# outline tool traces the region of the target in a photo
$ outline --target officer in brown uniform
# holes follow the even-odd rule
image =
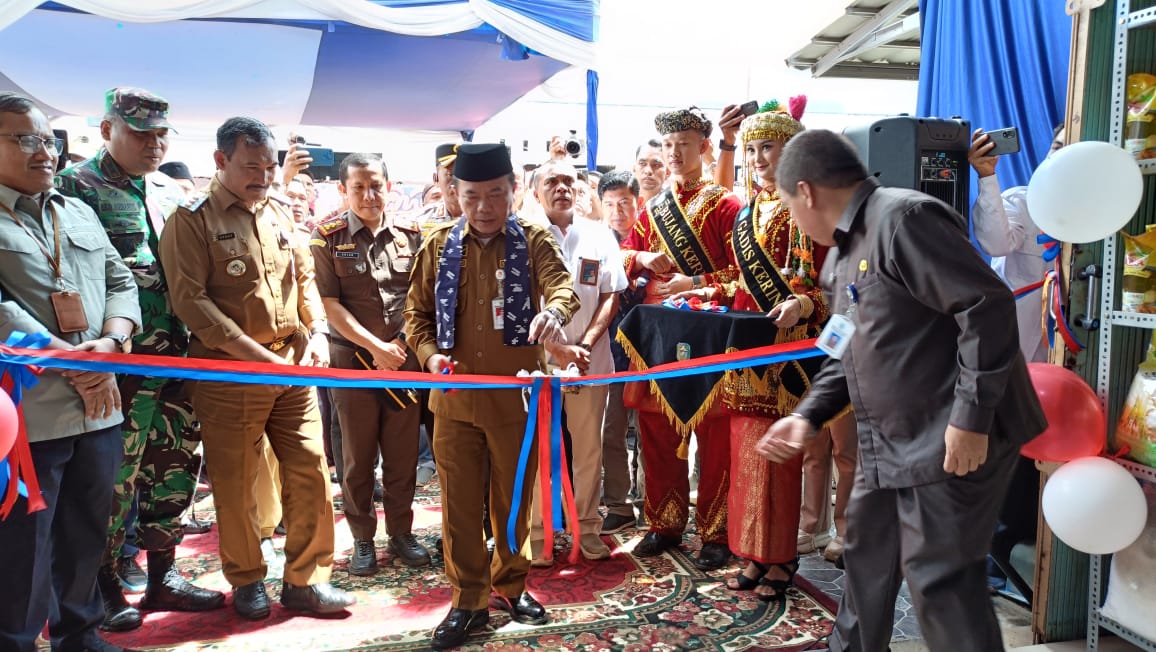
[[[339,189],[349,205],[349,210],[318,225],[310,239],[316,270],[317,286],[333,331],[330,343],[331,364],[338,368],[419,371],[417,356],[406,347],[402,333],[404,300],[409,287],[412,262],[421,242],[417,225],[385,215],[383,202],[390,185],[383,161],[374,155],[356,153],[346,156],[339,168]],[[431,557],[411,533],[418,448],[420,406],[413,390],[349,389],[330,389],[341,424],[344,471],[342,482],[344,513],[355,542],[348,572],[357,575],[372,575],[378,570],[374,539],[378,519],[373,501],[375,461],[379,452],[382,460],[383,502],[390,549],[407,566],[430,565]]]
[[[189,357],[253,361],[278,364],[327,365],[329,357],[325,314],[315,287],[312,257],[304,242],[297,242],[288,206],[267,196],[277,170],[276,146],[269,128],[253,118],[231,118],[218,129],[215,159],[218,171],[205,194],[181,207],[168,222],[160,240],[160,258],[167,273],[174,311],[190,328]],[[334,533],[333,509],[314,388],[198,381],[192,389],[192,402],[202,424],[202,438],[216,502],[223,573],[233,587],[234,607],[240,616],[253,620],[269,616],[270,609],[263,582],[267,569],[259,547],[254,490],[264,437],[279,460],[283,486],[286,561],[281,601],[286,608],[317,614],[339,612],[355,602],[355,597],[328,584],[333,559]]]
[[[417,255],[405,311],[408,341],[425,368],[435,374],[452,364],[456,374],[516,375],[517,371],[544,368],[545,358],[541,342],[562,340],[562,328],[578,307],[568,271],[549,232],[512,215],[514,176],[507,148],[498,144],[465,144],[458,147],[452,190],[466,217],[433,230]],[[514,484],[526,414],[518,389],[484,390],[432,391],[431,402],[435,417],[433,445],[441,483],[446,574],[454,590],[451,612],[433,632],[432,646],[437,649],[457,646],[488,622],[488,604],[508,612],[514,620],[528,625],[547,622],[546,609],[524,590],[530,564],[528,538],[532,480],[524,484],[515,534],[518,553],[511,553],[505,527],[514,497]],[[481,518],[487,478],[495,547],[492,557],[486,549]],[[531,452],[528,477],[533,478],[535,454]]]

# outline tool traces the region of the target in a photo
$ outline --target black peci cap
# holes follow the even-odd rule
[[[465,143],[457,146],[457,156],[454,167],[454,177],[461,180],[474,182],[487,181],[512,174],[513,169],[508,148],[503,144],[498,143],[482,144]]]

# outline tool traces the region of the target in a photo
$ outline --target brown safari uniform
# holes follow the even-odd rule
[[[233,359],[218,348],[244,334],[293,364],[299,362],[306,345],[305,327],[325,315],[314,282],[313,260],[304,242],[297,241],[288,207],[275,198],[266,199],[251,214],[237,197],[214,178],[205,195],[181,206],[167,224],[160,241],[160,257],[168,277],[174,310],[192,333],[188,357]],[[321,438],[321,426],[314,388],[198,381],[192,389],[192,402],[202,424],[202,436],[216,503],[224,577],[236,588],[265,578],[266,568],[259,545],[254,487],[262,457],[262,436],[266,436],[280,464],[286,536],[284,582],[299,586],[328,582],[333,559],[334,521],[327,468]]]
[[[526,417],[519,389],[459,390],[447,395],[438,389],[431,392],[431,408],[435,416],[433,445],[442,491],[444,552],[447,577],[454,588],[453,607],[472,610],[486,609],[491,589],[515,601],[523,594],[530,563],[528,540],[536,451],[530,455],[516,531],[519,554],[510,553],[505,524],[512,505],[515,476]],[[518,371],[545,368],[544,348],[540,346],[510,347],[503,344],[503,330],[494,328],[490,302],[499,295],[499,282],[494,273],[505,264],[505,231],[499,232],[485,245],[471,235],[468,223],[463,234],[464,257],[458,292],[455,348],[439,351],[436,340],[435,309],[435,285],[440,254],[455,221],[435,228],[422,246],[415,263],[405,311],[409,347],[415,350],[423,368],[430,357],[440,352],[457,361],[456,374],[516,375]],[[546,307],[558,308],[567,321],[578,308],[570,277],[553,237],[543,228],[520,219],[526,238],[534,302],[544,297]],[[492,559],[486,548],[481,519],[488,461],[489,502],[495,549]]]
[[[340,419],[344,465],[343,484],[343,509],[352,534],[356,540],[373,540],[378,522],[373,501],[375,459],[381,451],[386,529],[390,537],[411,533],[418,452],[420,405],[415,402],[398,403],[394,397],[404,397],[404,390],[360,389],[329,389]],[[410,271],[421,240],[417,225],[394,220],[374,235],[351,210],[319,224],[309,239],[316,267],[317,288],[321,297],[337,299],[365,329],[386,343],[396,338],[404,326],[403,309],[410,282]],[[333,331],[331,338],[331,366],[347,369],[372,369],[372,355]],[[416,355],[410,350],[402,371],[420,371]]]

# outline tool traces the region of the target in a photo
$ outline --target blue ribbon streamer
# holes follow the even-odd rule
[[[18,406],[22,400],[23,390],[32,387],[37,384],[39,379],[25,363],[12,362],[5,356],[0,356],[0,378],[5,373],[10,374],[14,381],[11,393],[11,397],[13,404]],[[50,341],[49,336],[45,333],[30,334],[19,331],[12,331],[4,344],[14,348],[43,349]]]
[[[563,507],[564,494],[562,484],[562,460],[564,456],[561,418],[562,410],[562,396],[560,383],[554,382],[549,385],[551,393],[551,465],[550,473],[552,498],[552,523],[554,531],[559,531],[564,528]]]
[[[11,478],[12,473],[11,468],[8,463],[7,459],[0,459],[0,496],[4,495],[7,490],[7,485]],[[19,481],[18,488],[19,495],[28,498],[28,493],[27,487],[23,481]]]
[[[508,546],[512,554],[518,554],[518,549],[516,531],[525,484],[530,454],[533,447],[537,423],[537,408],[541,390],[544,379],[539,377],[534,380],[530,388],[529,409],[517,466],[510,513],[507,522],[507,536]]]

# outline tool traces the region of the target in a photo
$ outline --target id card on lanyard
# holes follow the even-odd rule
[[[37,245],[52,269],[58,291],[50,293],[49,298],[53,307],[58,327],[61,333],[74,333],[87,331],[89,327],[85,310],[79,292],[67,289],[64,282],[61,265],[62,261],[60,229],[58,216],[50,203],[46,202],[44,208],[51,218],[53,225],[54,247],[55,256],[35,237],[16,212],[4,205],[0,205]]]
[[[819,335],[816,346],[834,359],[841,359],[851,341],[856,329],[853,319],[858,304],[858,294],[854,284],[849,284],[846,289],[850,303],[847,311],[843,314],[832,315],[827,324]]]

